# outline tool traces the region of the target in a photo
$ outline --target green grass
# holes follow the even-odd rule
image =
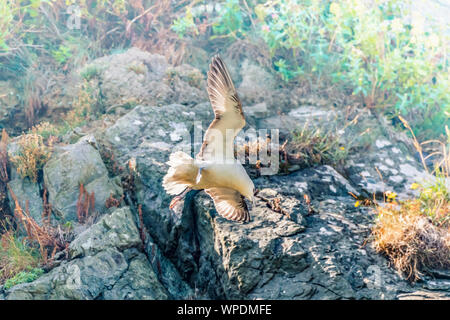
[[[41,276],[43,273],[44,275],[44,270],[40,268],[32,268],[34,269],[29,269],[29,271],[22,271],[17,274],[13,277],[6,280],[4,285],[4,289],[7,290],[14,286],[22,283],[26,283],[31,282],[35,280]]]
[[[344,147],[338,136],[334,135],[330,132],[326,132],[319,128],[311,128],[305,124],[304,128],[294,130],[291,135],[291,139],[289,148],[291,153],[297,153],[303,166],[308,167],[321,164],[332,164],[337,163],[345,159],[348,154],[348,148]]]
[[[25,279],[29,279],[33,276],[37,276],[39,273],[36,268],[40,266],[42,259],[38,250],[32,247],[23,239],[22,239],[11,231],[8,231],[1,235],[0,258],[0,284],[5,283],[5,289],[7,289],[21,280]]]

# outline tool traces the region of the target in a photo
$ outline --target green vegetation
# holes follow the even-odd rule
[[[40,112],[45,109],[42,97],[49,84],[60,81],[63,76],[85,64],[90,59],[136,45],[142,48],[159,48],[160,53],[170,53],[170,43],[177,39],[176,33],[166,34],[173,19],[171,1],[163,0],[151,5],[145,0],[138,0],[130,2],[122,0],[81,1],[75,0],[6,0],[0,2],[0,80],[11,80],[21,93],[19,98],[22,106],[26,113],[26,122],[23,126],[29,128],[39,122]],[[81,76],[89,82],[100,70],[88,69]],[[101,107],[101,103],[93,106],[94,112],[101,111],[96,107]],[[78,125],[69,123],[68,128]]]
[[[61,134],[61,129],[58,127],[48,122],[41,122],[41,123],[33,127],[29,132],[30,133],[34,133],[42,137],[44,142],[48,141],[52,137],[59,137]]]
[[[192,13],[191,12],[190,8],[187,8],[184,16],[180,18],[173,21],[173,26],[172,24],[171,29],[175,32],[182,38],[184,37],[187,32],[193,33],[194,34],[198,34],[198,31],[194,22]]]
[[[412,189],[418,189],[420,193],[416,201],[419,206],[419,209],[422,215],[428,216],[434,224],[438,226],[450,226],[450,191],[447,189],[445,176],[440,170],[436,175],[435,181],[421,184],[417,183],[412,185]]]
[[[84,1],[67,0],[8,0],[0,3],[0,78],[32,77],[43,72],[36,65],[45,65],[66,72],[93,58],[134,45],[160,53],[178,62],[182,59],[184,44],[190,42],[206,43],[212,53],[216,47],[229,47],[233,42],[244,41],[258,46],[270,60],[269,64],[287,85],[318,84],[348,93],[368,108],[376,108],[393,119],[402,114],[413,126],[416,133],[422,140],[444,137],[444,125],[450,121],[450,78],[448,52],[449,35],[436,27],[426,24],[424,17],[408,11],[410,0],[390,0],[365,2],[354,0],[319,1],[270,0],[226,0],[211,4],[195,0],[173,5],[171,1],[164,0],[152,5],[143,0],[129,2],[120,0]],[[28,123],[32,125],[40,108],[39,91],[32,85],[37,82],[31,78],[23,86],[24,98],[22,102],[27,111]],[[96,74],[97,70],[86,69],[81,76],[89,82]],[[137,72],[143,72],[139,67],[130,67]]]
[[[25,278],[29,278],[33,275],[37,277],[38,272],[36,268],[39,266],[42,261],[38,250],[29,245],[26,240],[22,240],[15,234],[11,231],[7,231],[1,235],[0,258],[0,284],[6,281],[5,285],[5,289],[7,289],[13,285],[25,281],[17,282]]]
[[[96,78],[100,75],[101,69],[97,66],[88,65],[88,66],[83,69],[80,73],[80,75],[84,80],[89,81],[94,78]]]
[[[410,121],[420,137],[442,137],[450,116],[449,61],[446,49],[449,42],[448,34],[431,27],[426,28],[424,18],[413,16],[414,23],[408,22],[408,1],[393,0],[377,1],[372,5],[356,0],[322,1],[300,1],[280,0],[263,2],[251,1],[225,0],[213,16],[206,18],[200,10],[189,10],[185,16],[177,19],[172,26],[179,36],[188,39],[198,38],[198,28],[192,23],[197,20],[199,25],[211,25],[210,38],[228,38],[232,41],[243,39],[255,42],[262,40],[269,50],[273,67],[283,80],[321,81],[357,96],[366,107],[379,109],[391,117],[402,115]]]
[[[66,225],[61,228],[54,228],[51,223],[51,206],[47,200],[47,191],[44,190],[43,200],[42,225],[38,224],[30,214],[29,210],[28,201],[26,201],[25,209],[22,208],[18,198],[17,198],[12,189],[8,186],[9,194],[14,204],[14,216],[2,218],[0,233],[0,285],[4,283],[6,289],[20,283],[33,281],[45,272],[40,267],[51,266],[57,252],[67,249],[71,231],[71,226]]]
[[[31,282],[35,280],[41,276],[44,272],[44,270],[40,268],[32,268],[34,269],[26,268],[30,271],[24,271],[20,272],[13,277],[6,280],[4,286],[5,290],[7,290],[12,287],[18,284],[24,283]]]
[[[97,116],[105,112],[105,105],[103,101],[103,96],[100,85],[97,80],[94,78],[90,80],[84,79],[79,88],[77,98],[74,102],[73,109],[67,114],[66,120],[74,127],[81,125],[87,120],[90,115]]]
[[[306,123],[302,129],[296,130],[292,133],[292,138],[287,148],[292,156],[289,158],[294,158],[294,153],[296,158],[298,158],[296,162],[300,163],[302,167],[307,167],[322,164],[338,163],[340,161],[346,159],[348,152],[348,148],[344,147],[339,138],[339,137],[329,132],[325,132],[320,128],[310,128]]]

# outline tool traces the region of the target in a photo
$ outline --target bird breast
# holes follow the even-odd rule
[[[214,187],[218,187],[229,188],[239,191],[244,188],[243,184],[246,184],[245,177],[248,177],[247,173],[240,163],[226,164],[214,164],[214,163],[207,166],[202,169],[201,178],[195,189],[206,189]]]

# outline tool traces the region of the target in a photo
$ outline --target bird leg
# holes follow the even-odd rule
[[[203,167],[199,167],[198,172],[196,179],[196,183],[197,185],[200,181],[201,180]]]
[[[192,190],[191,188],[187,187],[183,192],[178,195],[174,197],[170,203],[169,208],[172,209],[176,206],[176,204],[184,198],[188,192]]]

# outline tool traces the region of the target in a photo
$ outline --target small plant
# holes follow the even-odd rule
[[[212,25],[213,32],[217,35],[221,35],[227,37],[231,37],[236,38],[245,36],[248,26],[245,22],[245,18],[247,15],[240,7],[239,0],[226,0],[223,4],[220,9],[220,13],[217,18]]]
[[[299,75],[302,71],[300,69],[296,70],[292,70],[292,68],[288,66],[286,61],[284,59],[280,59],[274,63],[275,67],[275,69],[280,75],[283,80],[287,82],[292,79]]]
[[[14,277],[21,272],[37,267],[43,262],[39,254],[39,251],[29,245],[29,243],[24,239],[21,240],[17,235],[12,232],[9,226],[7,231],[4,225],[5,232],[0,237],[1,246],[0,244],[0,283],[5,281],[10,278]]]
[[[113,194],[110,194],[109,198],[107,199],[105,203],[105,207],[109,209],[110,208],[114,207],[118,208],[119,207],[121,203],[124,198],[124,195],[120,196],[122,197],[118,199],[114,198]]]
[[[288,152],[291,163],[299,164],[304,167],[314,166],[319,164],[336,163],[346,158],[349,150],[341,144],[339,137],[330,132],[323,132],[321,128],[310,128],[306,122],[304,127],[298,130],[294,130],[291,135],[292,137],[290,143],[287,144],[285,149]]]
[[[61,229],[56,229],[51,226],[49,222],[41,226],[30,216],[29,209],[29,203],[27,199],[24,211],[12,189],[8,186],[8,190],[14,203],[14,218],[19,227],[23,227],[27,235],[27,238],[30,242],[39,246],[39,252],[43,262],[45,264],[49,263],[53,258],[57,251],[66,249],[67,243],[65,238],[66,236]],[[45,218],[45,212],[46,208],[44,208],[44,216]],[[44,202],[44,207],[47,205]]]
[[[71,48],[63,45],[62,45],[56,50],[52,51],[52,55],[55,60],[61,65],[65,65],[72,56],[73,54]]]
[[[429,217],[433,224],[444,227],[450,227],[450,193],[446,185],[446,177],[440,172],[436,174],[436,179],[433,184],[429,182],[421,184],[417,183],[412,185],[412,189],[418,189],[420,193],[418,198],[416,200],[420,205],[420,212],[425,216]]]
[[[94,192],[90,193],[86,190],[83,184],[80,184],[79,189],[79,196],[78,198],[76,208],[77,206],[77,217],[79,222],[82,223],[86,223],[88,218],[92,213],[95,209],[95,194]]]
[[[80,72],[80,75],[84,80],[89,81],[92,79],[97,78],[99,77],[102,71],[103,70],[99,67],[95,65],[90,65],[86,67]]]
[[[2,230],[0,230],[0,284],[5,282],[5,290],[13,286],[20,283],[33,281],[43,274],[42,266],[51,267],[54,260],[55,255],[58,251],[67,250],[68,246],[68,240],[71,236],[70,229],[65,227],[64,229],[52,227],[50,223],[51,213],[51,206],[47,200],[47,193],[44,189],[44,209],[42,214],[43,220],[43,226],[39,225],[30,215],[28,201],[26,201],[25,210],[22,207],[12,189],[8,186],[9,193],[14,203],[14,216],[15,224],[10,220],[6,219],[2,221]],[[19,229],[24,228],[26,236],[23,236]]]
[[[394,196],[388,203],[376,206],[377,219],[372,234],[374,241],[374,246],[376,250],[388,256],[395,268],[406,275],[407,280],[417,281],[425,271],[435,268],[450,268],[450,193],[445,182],[449,177],[449,166],[450,154],[446,150],[444,143],[441,155],[443,159],[437,163],[433,172],[436,178],[432,181],[412,184],[410,189],[419,190],[419,195],[415,198],[398,202]],[[424,167],[428,171],[422,151],[422,146],[415,137],[409,124],[405,119],[401,118],[402,123],[411,131],[414,138],[414,144],[421,157]],[[450,131],[446,127],[447,138],[450,138]]]
[[[146,72],[146,68],[144,64],[142,63],[138,64],[131,64],[128,66],[128,70],[133,72],[138,75],[144,74],[145,76]]]
[[[97,79],[91,77],[91,80],[84,79],[80,86],[78,95],[73,104],[73,108],[67,115],[65,120],[68,125],[72,128],[85,124],[87,119],[91,116],[102,114],[105,112],[105,107],[103,99],[103,95]]]
[[[47,141],[52,137],[56,137],[60,136],[61,132],[60,133],[61,129],[55,125],[48,122],[42,122],[32,127],[31,131],[30,129],[30,133],[32,133],[36,134],[40,136],[45,140],[43,141]]]
[[[22,271],[17,274],[13,277],[6,280],[5,282],[4,289],[7,290],[14,286],[22,283],[26,283],[31,282],[35,280],[41,276],[43,273],[44,275],[44,270],[40,268],[27,268],[28,271]]]
[[[17,172],[21,175],[22,178],[28,177],[31,181],[36,182],[44,165],[49,159],[51,155],[51,147],[44,144],[42,136],[36,133],[29,133],[21,136],[18,141],[19,149],[16,155],[12,156],[11,159],[12,164],[17,168]]]
[[[450,268],[450,235],[445,228],[441,228],[433,224],[422,212],[423,207],[420,200],[409,200],[411,201],[402,202],[399,207],[397,203],[377,207],[377,215],[376,224],[372,232],[374,239],[374,248],[388,257],[397,270],[404,273],[407,279],[414,281],[418,280],[424,271],[435,268]]]
[[[9,180],[7,167],[8,163],[7,145],[8,143],[9,137],[5,129],[2,130],[2,135],[0,141],[0,181],[4,183],[8,182]]]
[[[189,7],[188,7],[184,16],[177,19],[173,21],[171,28],[180,38],[183,38],[187,32],[191,32],[197,35],[198,31],[195,23],[194,22],[193,16]]]

